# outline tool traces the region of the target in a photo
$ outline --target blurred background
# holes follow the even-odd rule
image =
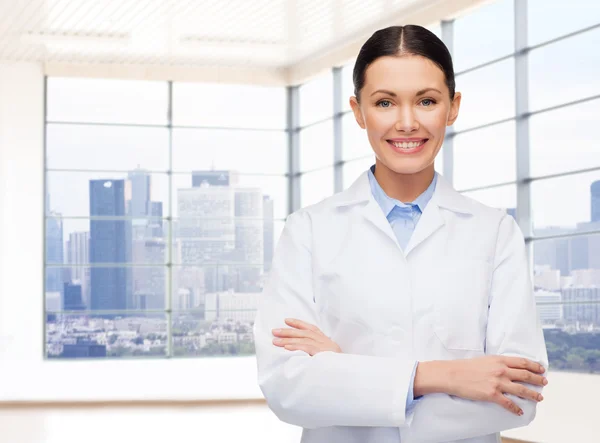
[[[448,132],[435,166],[460,191],[488,205],[504,209],[516,219],[527,240],[539,314],[543,324],[551,366],[550,383],[533,425],[504,433],[507,441],[552,442],[599,442],[596,400],[600,391],[600,0],[107,0],[0,0],[0,442],[201,441],[299,442],[300,429],[280,423],[266,407],[256,383],[252,322],[286,216],[348,187],[374,160],[366,135],[355,122],[348,101],[353,92],[352,69],[360,46],[376,30],[390,25],[423,24],[442,39],[454,55],[457,88],[464,96],[459,120]]]

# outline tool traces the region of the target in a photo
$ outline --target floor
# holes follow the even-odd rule
[[[147,407],[134,406],[122,407],[112,405],[101,407],[21,407],[13,408],[0,407],[0,443],[157,443],[202,442],[289,443],[296,443],[300,441],[300,429],[281,423],[263,404],[250,404],[239,406],[179,406],[167,405]]]

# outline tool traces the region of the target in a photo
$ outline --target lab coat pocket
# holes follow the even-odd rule
[[[445,265],[439,272],[440,280],[444,285],[440,285],[440,292],[436,294],[434,304],[435,320],[434,331],[436,336],[448,351],[460,351],[478,354],[484,354],[485,344],[485,334],[487,322],[488,300],[490,285],[491,271],[489,262],[483,259],[465,259],[461,258]]]

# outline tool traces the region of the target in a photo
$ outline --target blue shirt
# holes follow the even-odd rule
[[[368,172],[369,179],[372,195],[379,205],[390,224],[400,246],[404,251],[416,226],[425,208],[431,199],[435,190],[437,179],[437,173],[435,173],[432,181],[428,188],[412,202],[408,203],[404,203],[388,196],[378,183],[374,175],[375,169],[375,165],[373,165]],[[406,407],[407,413],[414,405],[414,380],[418,363],[416,363],[413,372],[408,394]]]

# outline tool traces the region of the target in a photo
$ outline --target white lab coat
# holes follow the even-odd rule
[[[522,356],[548,367],[544,338],[537,317],[522,233],[513,219],[500,210],[489,208],[456,192],[442,176],[406,248],[402,251],[384,214],[372,196],[366,171],[349,189],[289,216],[278,244],[254,327],[259,384],[271,409],[281,420],[304,428],[302,443],[396,443],[466,441],[473,443],[499,442],[499,431],[526,425],[535,417],[536,403],[510,396],[525,412],[520,417],[490,402],[477,402],[442,394],[424,395],[406,417],[405,408],[412,370],[416,361],[471,358],[486,355]],[[311,357],[301,351],[288,351],[272,345],[272,328],[287,327],[283,320],[291,316],[316,325],[341,347],[343,353],[323,352]]]

